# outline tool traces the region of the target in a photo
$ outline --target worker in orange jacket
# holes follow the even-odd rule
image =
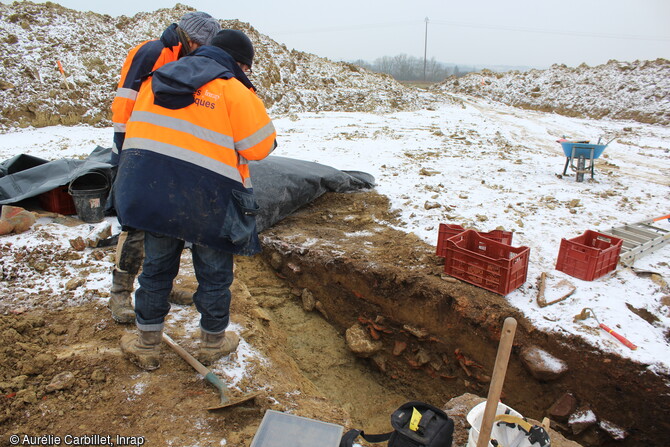
[[[160,39],[143,42],[130,51],[123,66],[116,96],[112,104],[112,118],[114,129],[114,142],[112,150],[112,164],[116,166],[125,137],[127,123],[135,106],[136,99],[142,82],[151,72],[170,62],[175,61],[203,45],[208,44],[221,27],[218,21],[205,12],[189,12],[184,15],[177,24],[173,23],[163,32]],[[134,281],[142,262],[144,232],[125,227],[120,235],[117,247],[116,262],[112,277],[112,285],[110,292],[109,308],[115,321],[126,324],[135,321],[135,313],[132,306],[131,297]]]
[[[168,299],[173,281],[179,270],[180,256],[186,242],[190,242],[194,268],[199,285],[192,299],[200,314],[201,343],[197,356],[202,363],[209,364],[235,350],[240,338],[233,332],[227,332],[231,294],[229,288],[233,280],[233,254],[252,255],[260,251],[255,215],[258,210],[249,174],[248,160],[262,160],[274,150],[276,134],[273,124],[244,71],[250,72],[254,54],[253,46],[246,34],[236,30],[222,30],[212,41],[212,46],[203,46],[184,58],[161,67],[142,85],[128,125],[116,182],[115,205],[121,224],[145,231],[145,258],[135,297],[136,324],[140,335],[129,334],[121,339],[121,348],[126,357],[144,369],[151,370],[160,366],[160,346],[165,317],[171,308]]]

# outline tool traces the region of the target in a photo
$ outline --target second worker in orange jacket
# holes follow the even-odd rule
[[[145,369],[158,368],[161,336],[165,317],[169,311],[168,295],[179,269],[180,256],[185,241],[193,243],[192,251],[194,267],[199,286],[193,298],[200,314],[201,342],[198,356],[203,363],[210,363],[236,349],[239,339],[235,333],[225,331],[229,323],[230,285],[233,279],[233,254],[251,255],[261,251],[254,218],[258,208],[254,198],[247,161],[264,159],[274,149],[276,134],[273,124],[243,69],[248,67],[239,55],[245,53],[253,59],[253,45],[241,31],[223,30],[213,39],[212,46],[201,47],[190,55],[160,68],[142,86],[128,124],[116,182],[115,205],[121,224],[145,230],[145,258],[135,298],[136,322],[140,336],[130,335],[121,340],[122,350],[129,359]],[[231,45],[242,47],[240,53],[231,49]],[[239,56],[234,58],[225,48]]]

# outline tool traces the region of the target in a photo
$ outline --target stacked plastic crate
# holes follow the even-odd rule
[[[512,247],[513,232],[501,230],[495,230],[488,232],[480,232],[451,224],[440,224],[436,251],[436,255],[445,258],[444,272],[451,276],[499,294],[506,295],[521,286],[527,278],[530,249],[526,246]],[[556,265],[556,269],[576,278],[589,281],[599,278],[616,269],[620,256],[623,240],[609,235],[587,229],[582,235],[572,239],[562,239]]]
[[[445,258],[445,265],[444,270],[446,274],[499,294],[506,295],[526,282],[530,249],[524,246],[515,248],[511,244],[513,235],[510,231],[499,230],[483,233],[472,230],[467,230],[458,225],[440,224],[436,254]]]
[[[68,186],[64,185],[43,193],[38,196],[40,205],[44,210],[65,215],[71,215],[76,214],[76,208],[72,197],[68,192]]]

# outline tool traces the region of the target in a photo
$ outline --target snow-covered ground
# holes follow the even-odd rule
[[[451,223],[486,231],[498,228],[514,232],[513,245],[530,247],[528,278],[524,285],[506,297],[542,330],[578,334],[599,349],[633,359],[658,371],[670,372],[670,291],[666,283],[670,277],[670,244],[634,262],[636,269],[656,272],[652,274],[638,274],[620,265],[615,271],[593,281],[582,281],[554,269],[561,239],[577,237],[587,230],[603,231],[615,226],[643,221],[670,214],[670,128],[627,121],[589,120],[521,110],[463,97],[461,106],[447,103],[430,110],[384,114],[326,112],[297,114],[275,120],[279,145],[275,155],[314,161],[343,170],[359,170],[375,175],[378,192],[388,196],[404,222],[402,230],[415,233],[428,243],[435,245],[439,223]],[[0,161],[22,152],[49,159],[86,156],[98,145],[109,146],[113,130],[87,127],[52,127],[14,131],[0,135]],[[576,182],[572,172],[561,178],[565,157],[557,139],[563,136],[580,140],[615,139],[597,161],[595,181]],[[573,321],[584,307],[592,308],[599,320],[637,344],[638,350],[630,350],[604,331],[595,331],[596,320]],[[537,303],[537,281],[543,271],[547,274],[546,300],[551,303],[573,285],[577,291],[564,301],[542,308]],[[3,236],[0,243],[29,238],[29,234]],[[654,225],[670,230],[667,219]],[[650,322],[637,315],[644,313],[655,317]]]

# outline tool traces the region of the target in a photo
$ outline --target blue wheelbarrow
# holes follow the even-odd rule
[[[556,141],[562,146],[566,159],[563,175],[566,175],[568,167],[576,173],[576,182],[582,182],[585,173],[590,173],[593,180],[594,174],[595,160],[601,156],[605,149],[615,138],[604,144],[600,144],[601,138],[598,139],[598,143],[592,144],[588,141],[571,141],[564,138]]]

